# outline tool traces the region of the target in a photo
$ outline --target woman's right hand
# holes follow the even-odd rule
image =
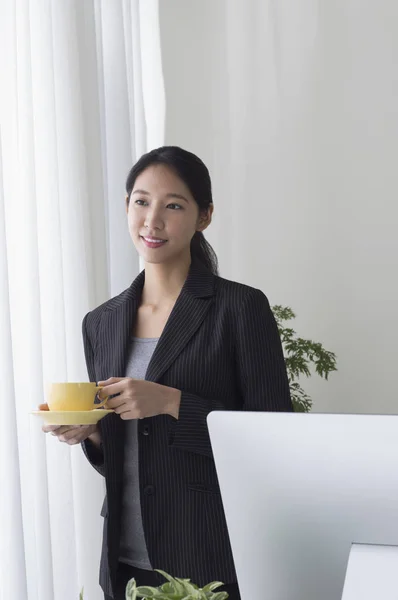
[[[50,433],[58,438],[59,441],[67,443],[69,445],[77,445],[89,438],[98,448],[101,442],[101,437],[96,424],[94,425],[70,425],[66,426],[52,425],[43,425],[42,430],[46,433]],[[45,404],[39,406],[39,410],[48,410],[48,406]]]

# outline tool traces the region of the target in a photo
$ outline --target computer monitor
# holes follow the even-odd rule
[[[259,413],[220,411],[209,414],[208,424],[242,599],[281,600],[341,600],[348,560],[352,544],[398,545],[398,416],[276,413]]]

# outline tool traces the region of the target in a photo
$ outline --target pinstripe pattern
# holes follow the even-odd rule
[[[182,393],[179,421],[164,415],[140,420],[138,424],[140,462],[140,487],[143,525],[151,564],[176,576],[187,577],[201,585],[215,579],[228,583],[236,581],[236,577],[206,422],[208,412],[215,410],[292,411],[287,377],[279,335],[268,301],[261,291],[216,277],[202,267],[193,265],[158,343],[147,371],[146,379],[180,389]],[[129,337],[132,331],[145,277],[143,271],[126,291],[86,315],[83,324],[83,336],[88,372],[91,381],[124,376]],[[103,453],[94,451],[90,444],[83,445],[87,456],[96,468],[105,475],[108,503],[100,581],[105,591],[111,593],[110,579],[115,581],[119,552],[121,487],[123,466],[124,422],[116,415],[109,415],[100,422]]]

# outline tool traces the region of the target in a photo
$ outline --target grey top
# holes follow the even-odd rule
[[[132,566],[143,569],[152,570],[147,550],[142,521],[139,484],[139,468],[137,420],[126,420],[125,456],[124,461],[123,487],[121,522],[121,540],[119,560]],[[150,361],[159,339],[132,338],[129,350],[126,371],[126,377],[137,379],[145,379],[146,372]]]

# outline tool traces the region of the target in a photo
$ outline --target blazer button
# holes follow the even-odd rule
[[[150,435],[149,434],[149,427],[147,426],[145,426],[142,431],[142,434],[146,436]]]
[[[144,489],[144,494],[147,496],[151,496],[153,495],[155,491],[154,486],[150,485],[146,485]]]

